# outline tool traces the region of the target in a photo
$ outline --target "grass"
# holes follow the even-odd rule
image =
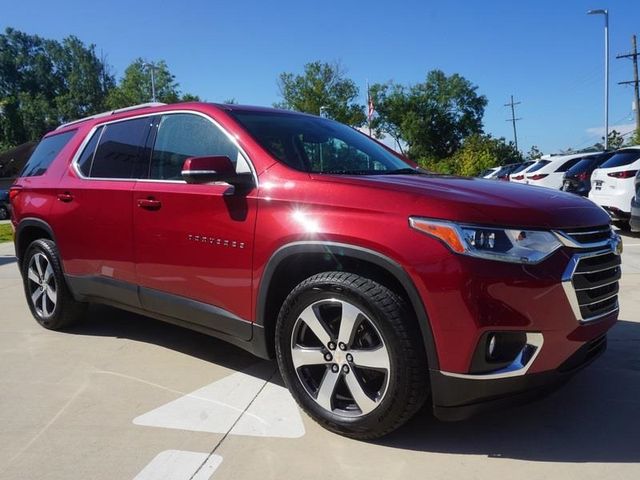
[[[0,224],[0,243],[4,242],[8,242],[13,240],[13,233],[12,228],[10,224]]]

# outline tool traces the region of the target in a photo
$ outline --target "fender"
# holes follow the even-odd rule
[[[437,370],[439,366],[436,347],[427,313],[421,298],[413,282],[407,272],[394,260],[376,251],[354,245],[335,242],[309,241],[300,241],[286,244],[274,252],[268,261],[260,281],[257,303],[257,312],[255,326],[260,331],[264,331],[266,305],[269,286],[273,276],[279,264],[290,256],[302,253],[327,253],[337,256],[352,258],[369,262],[386,270],[399,282],[407,293],[413,309],[416,313],[426,352],[430,370]]]
[[[49,224],[43,220],[35,217],[26,217],[20,221],[16,228],[15,239],[15,248],[18,265],[22,264],[21,263],[21,257],[24,252],[20,251],[19,247],[20,243],[20,237],[25,228],[30,227],[36,227],[41,229],[47,232],[47,233],[54,242],[56,242],[55,234],[54,234],[53,230]]]

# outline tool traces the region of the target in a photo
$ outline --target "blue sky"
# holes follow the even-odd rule
[[[521,1],[428,0],[418,1],[281,0],[174,1],[118,0],[98,3],[77,0],[57,1],[1,1],[0,28],[11,27],[57,40],[72,34],[103,51],[118,77],[134,58],[165,59],[184,91],[194,93],[211,102],[233,97],[241,103],[267,105],[279,100],[276,78],[283,71],[300,72],[305,63],[316,60],[341,62],[352,79],[360,86],[364,104],[366,79],[372,83],[393,80],[403,83],[422,82],[428,70],[439,68],[449,74],[458,72],[473,82],[489,100],[484,119],[486,132],[512,139],[508,108],[504,107],[511,93],[523,103],[517,107],[519,146],[525,151],[534,143],[546,152],[568,147],[583,147],[598,141],[598,129],[603,127],[603,17],[584,14],[590,8],[608,8],[610,12],[611,58],[610,125],[633,123],[632,88],[617,85],[618,81],[632,79],[631,60],[615,60],[615,54],[629,52],[631,34],[640,34],[640,2],[629,0]]]

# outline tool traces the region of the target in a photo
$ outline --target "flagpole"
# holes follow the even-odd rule
[[[366,82],[367,94],[367,115],[368,131],[370,138],[372,133],[371,130],[371,118],[370,109],[371,101],[369,83],[367,78]]]

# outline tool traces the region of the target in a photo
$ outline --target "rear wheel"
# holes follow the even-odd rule
[[[32,315],[45,328],[55,330],[62,329],[71,325],[82,319],[86,310],[86,304],[76,301],[68,289],[64,278],[58,252],[54,242],[48,239],[39,239],[29,245],[22,263],[22,274],[25,293]]]
[[[9,218],[9,213],[7,207],[3,205],[0,205],[0,220],[4,220]]]
[[[326,272],[312,277],[299,284],[287,298],[281,310],[276,328],[277,356],[281,373],[286,384],[302,408],[316,421],[330,430],[353,438],[370,439],[384,435],[404,424],[423,404],[428,394],[428,371],[425,355],[415,321],[399,296],[382,285],[354,274],[339,272]]]

